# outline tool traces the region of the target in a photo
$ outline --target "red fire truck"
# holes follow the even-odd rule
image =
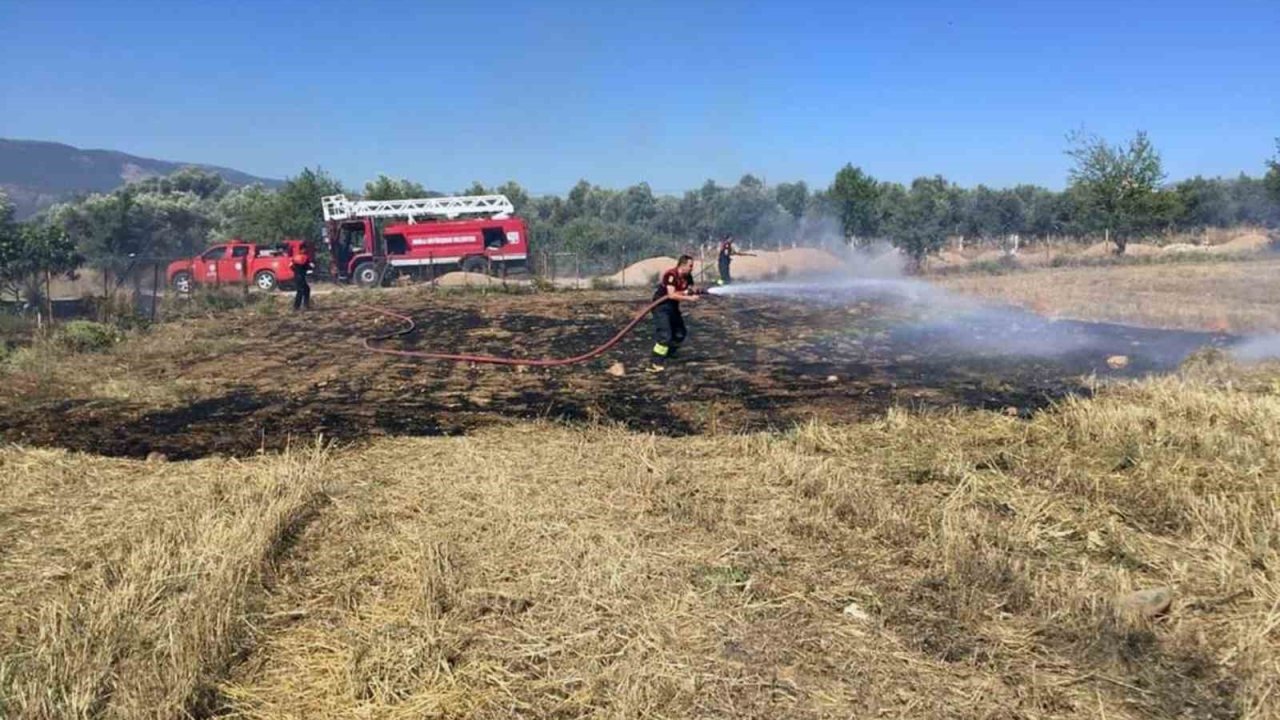
[[[250,281],[261,290],[270,291],[276,289],[280,284],[293,282],[294,276],[290,257],[305,241],[288,238],[274,248],[237,239],[215,246],[192,258],[175,261],[168,266],[166,274],[169,283],[180,293],[188,293],[197,285],[243,284]]]
[[[526,269],[528,260],[528,229],[523,219],[511,216],[515,209],[504,195],[445,197],[379,201],[352,201],[341,195],[322,197],[326,234],[337,279],[368,287],[377,286],[401,274],[422,277],[458,268],[468,271],[497,274]]]

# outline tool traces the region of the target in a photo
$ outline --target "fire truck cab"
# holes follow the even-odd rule
[[[528,257],[528,231],[524,220],[510,215],[514,208],[505,196],[472,196],[383,201],[351,201],[340,195],[323,198],[327,238],[337,279],[368,287],[378,286],[401,274],[420,277],[460,268],[467,271],[499,274],[526,269]]]

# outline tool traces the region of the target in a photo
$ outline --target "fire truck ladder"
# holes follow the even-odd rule
[[[505,195],[460,196],[393,200],[350,200],[344,194],[322,197],[324,220],[345,220],[353,218],[382,217],[407,218],[411,224],[418,218],[426,216],[445,217],[451,219],[464,215],[486,215],[495,219],[503,219],[514,212],[514,207]]]

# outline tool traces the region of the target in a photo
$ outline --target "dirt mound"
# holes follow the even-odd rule
[[[734,257],[731,267],[731,271],[735,280],[760,280],[776,276],[782,263],[777,252],[764,250],[752,251],[752,255],[748,256]]]
[[[981,253],[973,258],[973,262],[978,263],[984,263],[999,262],[1003,260],[1007,255],[1003,250],[989,250]]]
[[[442,287],[484,287],[492,285],[501,285],[503,281],[485,274],[461,271],[447,273],[437,278],[436,283]]]
[[[666,256],[659,256],[635,262],[615,274],[599,277],[601,281],[621,287],[635,287],[652,285],[663,272],[676,266],[678,259]],[[695,278],[701,274],[701,263],[695,260],[693,270]]]
[[[1208,246],[1197,245],[1190,243],[1173,243],[1162,248],[1162,252],[1171,253],[1186,253],[1205,252],[1209,250]]]
[[[1217,253],[1238,253],[1259,252],[1268,248],[1271,242],[1270,238],[1263,231],[1250,229],[1241,232],[1225,242],[1211,247],[1209,251]]]
[[[1107,242],[1101,241],[1093,244],[1084,249],[1080,254],[1085,257],[1103,257],[1114,254],[1114,244]]]
[[[1163,250],[1158,246],[1147,243],[1129,243],[1126,247],[1125,254],[1132,257],[1146,257],[1160,254]]]
[[[678,263],[676,258],[665,256],[658,256],[638,261],[628,266],[623,270],[616,274],[617,278],[625,274],[629,283],[633,276],[641,279],[646,283],[652,278],[673,267]]]

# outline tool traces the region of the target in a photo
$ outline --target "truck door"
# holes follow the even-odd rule
[[[219,280],[219,264],[227,255],[228,247],[224,245],[211,248],[200,255],[193,264],[193,279],[198,283],[216,284]]]
[[[218,280],[223,283],[234,282],[241,282],[245,280],[248,267],[250,245],[232,245],[229,252],[222,258],[218,260]]]

